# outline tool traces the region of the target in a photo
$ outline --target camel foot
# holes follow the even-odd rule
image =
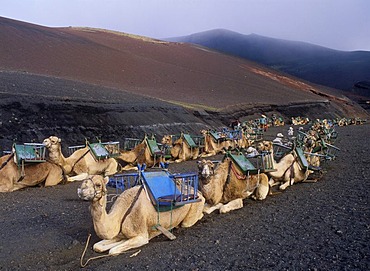
[[[280,182],[275,182],[275,180],[271,178],[268,183],[269,183],[270,187],[272,187],[280,184]]]
[[[136,237],[123,241],[119,242],[116,246],[112,247],[109,251],[109,255],[116,256],[114,255],[118,255],[130,249],[140,247],[148,243],[149,243],[149,241],[148,237],[140,236],[136,236]]]
[[[233,200],[228,203],[224,205],[220,208],[220,213],[225,213],[229,212],[233,210],[239,209],[243,207],[243,202],[241,198]]]
[[[272,196],[277,195],[283,193],[281,191],[279,192],[270,192],[269,195]]]
[[[203,209],[203,213],[210,214],[214,211],[219,209],[224,205],[221,203],[219,203],[213,206],[211,206],[207,204],[205,204]]]
[[[280,186],[279,185],[279,190],[284,190],[290,185],[288,184],[284,184]]]
[[[98,242],[93,245],[93,250],[96,252],[101,253],[109,250],[113,247],[118,245],[118,244],[123,242],[127,240],[117,239],[112,239],[110,240],[102,240]]]
[[[71,177],[67,177],[67,182],[82,181],[88,178],[89,174],[87,173],[81,173],[81,174]]]
[[[319,180],[317,179],[313,179],[311,180],[306,180],[302,182],[304,183],[315,183]]]

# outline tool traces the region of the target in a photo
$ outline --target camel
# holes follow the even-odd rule
[[[95,174],[103,174],[106,176],[112,175],[116,173],[118,168],[118,163],[115,159],[111,158],[100,160],[96,160],[94,156],[91,152],[89,147],[87,146],[81,149],[76,150],[73,154],[68,157],[64,157],[61,151],[61,139],[55,136],[51,136],[43,141],[44,146],[46,147],[49,152],[49,161],[61,167],[62,167],[64,174],[68,176],[67,179],[68,182],[79,181],[85,179],[88,175]]]
[[[293,117],[291,117],[291,123],[294,125],[304,125],[308,124],[310,120],[308,119],[310,118],[305,117],[307,118],[299,117],[299,116],[295,118]]]
[[[267,175],[263,173],[254,175],[244,175],[228,156],[215,168],[213,161],[202,159],[204,160],[198,162],[199,176],[199,186],[202,193],[206,200],[206,204],[204,210],[205,213],[209,214],[218,209],[220,213],[226,213],[233,210],[238,209],[243,207],[243,199],[250,197],[256,200],[264,200],[269,192],[269,181]]]
[[[126,164],[122,167],[122,170],[133,170],[137,169],[137,164],[146,164],[147,167],[152,167],[157,165],[162,162],[165,162],[165,160],[162,152],[157,153],[158,157],[159,158],[153,156],[150,150],[145,138],[141,143],[136,146],[135,146],[133,150],[125,150],[121,151],[119,156],[115,157],[118,161],[122,161]]]
[[[152,238],[161,234],[156,228],[160,221],[160,226],[166,229],[170,229],[178,226],[185,227],[191,227],[204,216],[202,212],[205,200],[199,192],[198,195],[201,200],[197,202],[187,204],[175,209],[158,213],[156,209],[151,202],[142,186],[136,186],[124,191],[116,200],[108,213],[106,212],[107,198],[107,192],[106,185],[109,179],[98,175],[90,176],[84,180],[78,190],[78,194],[81,199],[91,201],[90,210],[96,234],[103,240],[94,244],[93,249],[97,252],[104,252],[109,250],[109,255],[117,255],[125,251],[142,246],[148,243]]]
[[[45,187],[57,185],[63,181],[63,173],[62,169],[58,166],[52,163],[46,162],[27,164],[25,164],[24,169],[24,175],[21,174],[21,170],[13,160],[13,154],[11,154],[0,157],[0,192],[10,192],[18,190],[27,187],[35,186],[44,184]]]
[[[225,138],[217,140],[215,141],[210,132],[206,130],[202,130],[201,133],[204,136],[205,140],[204,152],[199,156],[202,157],[206,157],[213,156],[220,153],[225,153],[225,150],[231,149],[234,147],[232,141]]]
[[[301,167],[298,161],[298,158],[295,152],[290,152],[285,155],[280,159],[278,163],[272,158],[273,167],[277,171],[268,172],[267,175],[271,178],[270,185],[273,186],[277,184],[282,183],[279,187],[280,190],[285,190],[289,186],[299,182],[306,181],[310,173],[310,170]],[[257,148],[260,153],[264,151],[269,152],[272,157],[274,157],[273,146],[273,141],[263,141],[258,144]]]
[[[246,149],[251,146],[252,146],[253,142],[254,141],[250,139],[250,135],[243,131],[242,131],[240,139],[237,139],[235,143],[235,147],[241,149]]]
[[[161,142],[166,145],[171,146],[171,158],[177,163],[188,160],[194,160],[198,158],[200,153],[199,147],[195,147],[195,146],[190,147],[185,138],[185,137],[184,133],[178,139],[173,142],[172,136],[170,135],[166,135],[163,137]]]

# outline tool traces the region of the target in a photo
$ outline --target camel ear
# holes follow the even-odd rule
[[[105,185],[108,184],[109,180],[109,177],[107,176],[105,177],[104,178],[104,183]]]
[[[61,142],[61,138],[58,138],[58,142],[60,143]]]

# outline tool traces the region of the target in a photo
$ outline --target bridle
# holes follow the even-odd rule
[[[98,200],[103,197],[107,193],[106,190],[105,191],[103,187],[101,190],[98,190],[96,185],[94,181],[93,182],[93,177],[90,177],[85,180],[92,182],[94,191],[93,198],[94,199],[101,194]]]
[[[202,173],[203,169],[203,166],[201,170],[201,168],[199,168],[198,175],[200,176],[199,179],[200,179],[202,184],[204,184],[204,185],[209,183],[209,181],[210,177],[214,175],[215,172],[214,167],[209,167],[211,166],[207,165],[210,169],[210,174],[206,177],[204,177]]]

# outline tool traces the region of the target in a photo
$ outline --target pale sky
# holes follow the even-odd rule
[[[323,46],[334,49],[350,51],[357,50],[365,50],[370,51],[370,0],[0,0],[0,16],[51,27],[82,26],[113,30],[155,38],[166,38],[186,35],[218,28],[228,29],[243,34],[249,34],[253,33],[269,37],[306,42]]]

